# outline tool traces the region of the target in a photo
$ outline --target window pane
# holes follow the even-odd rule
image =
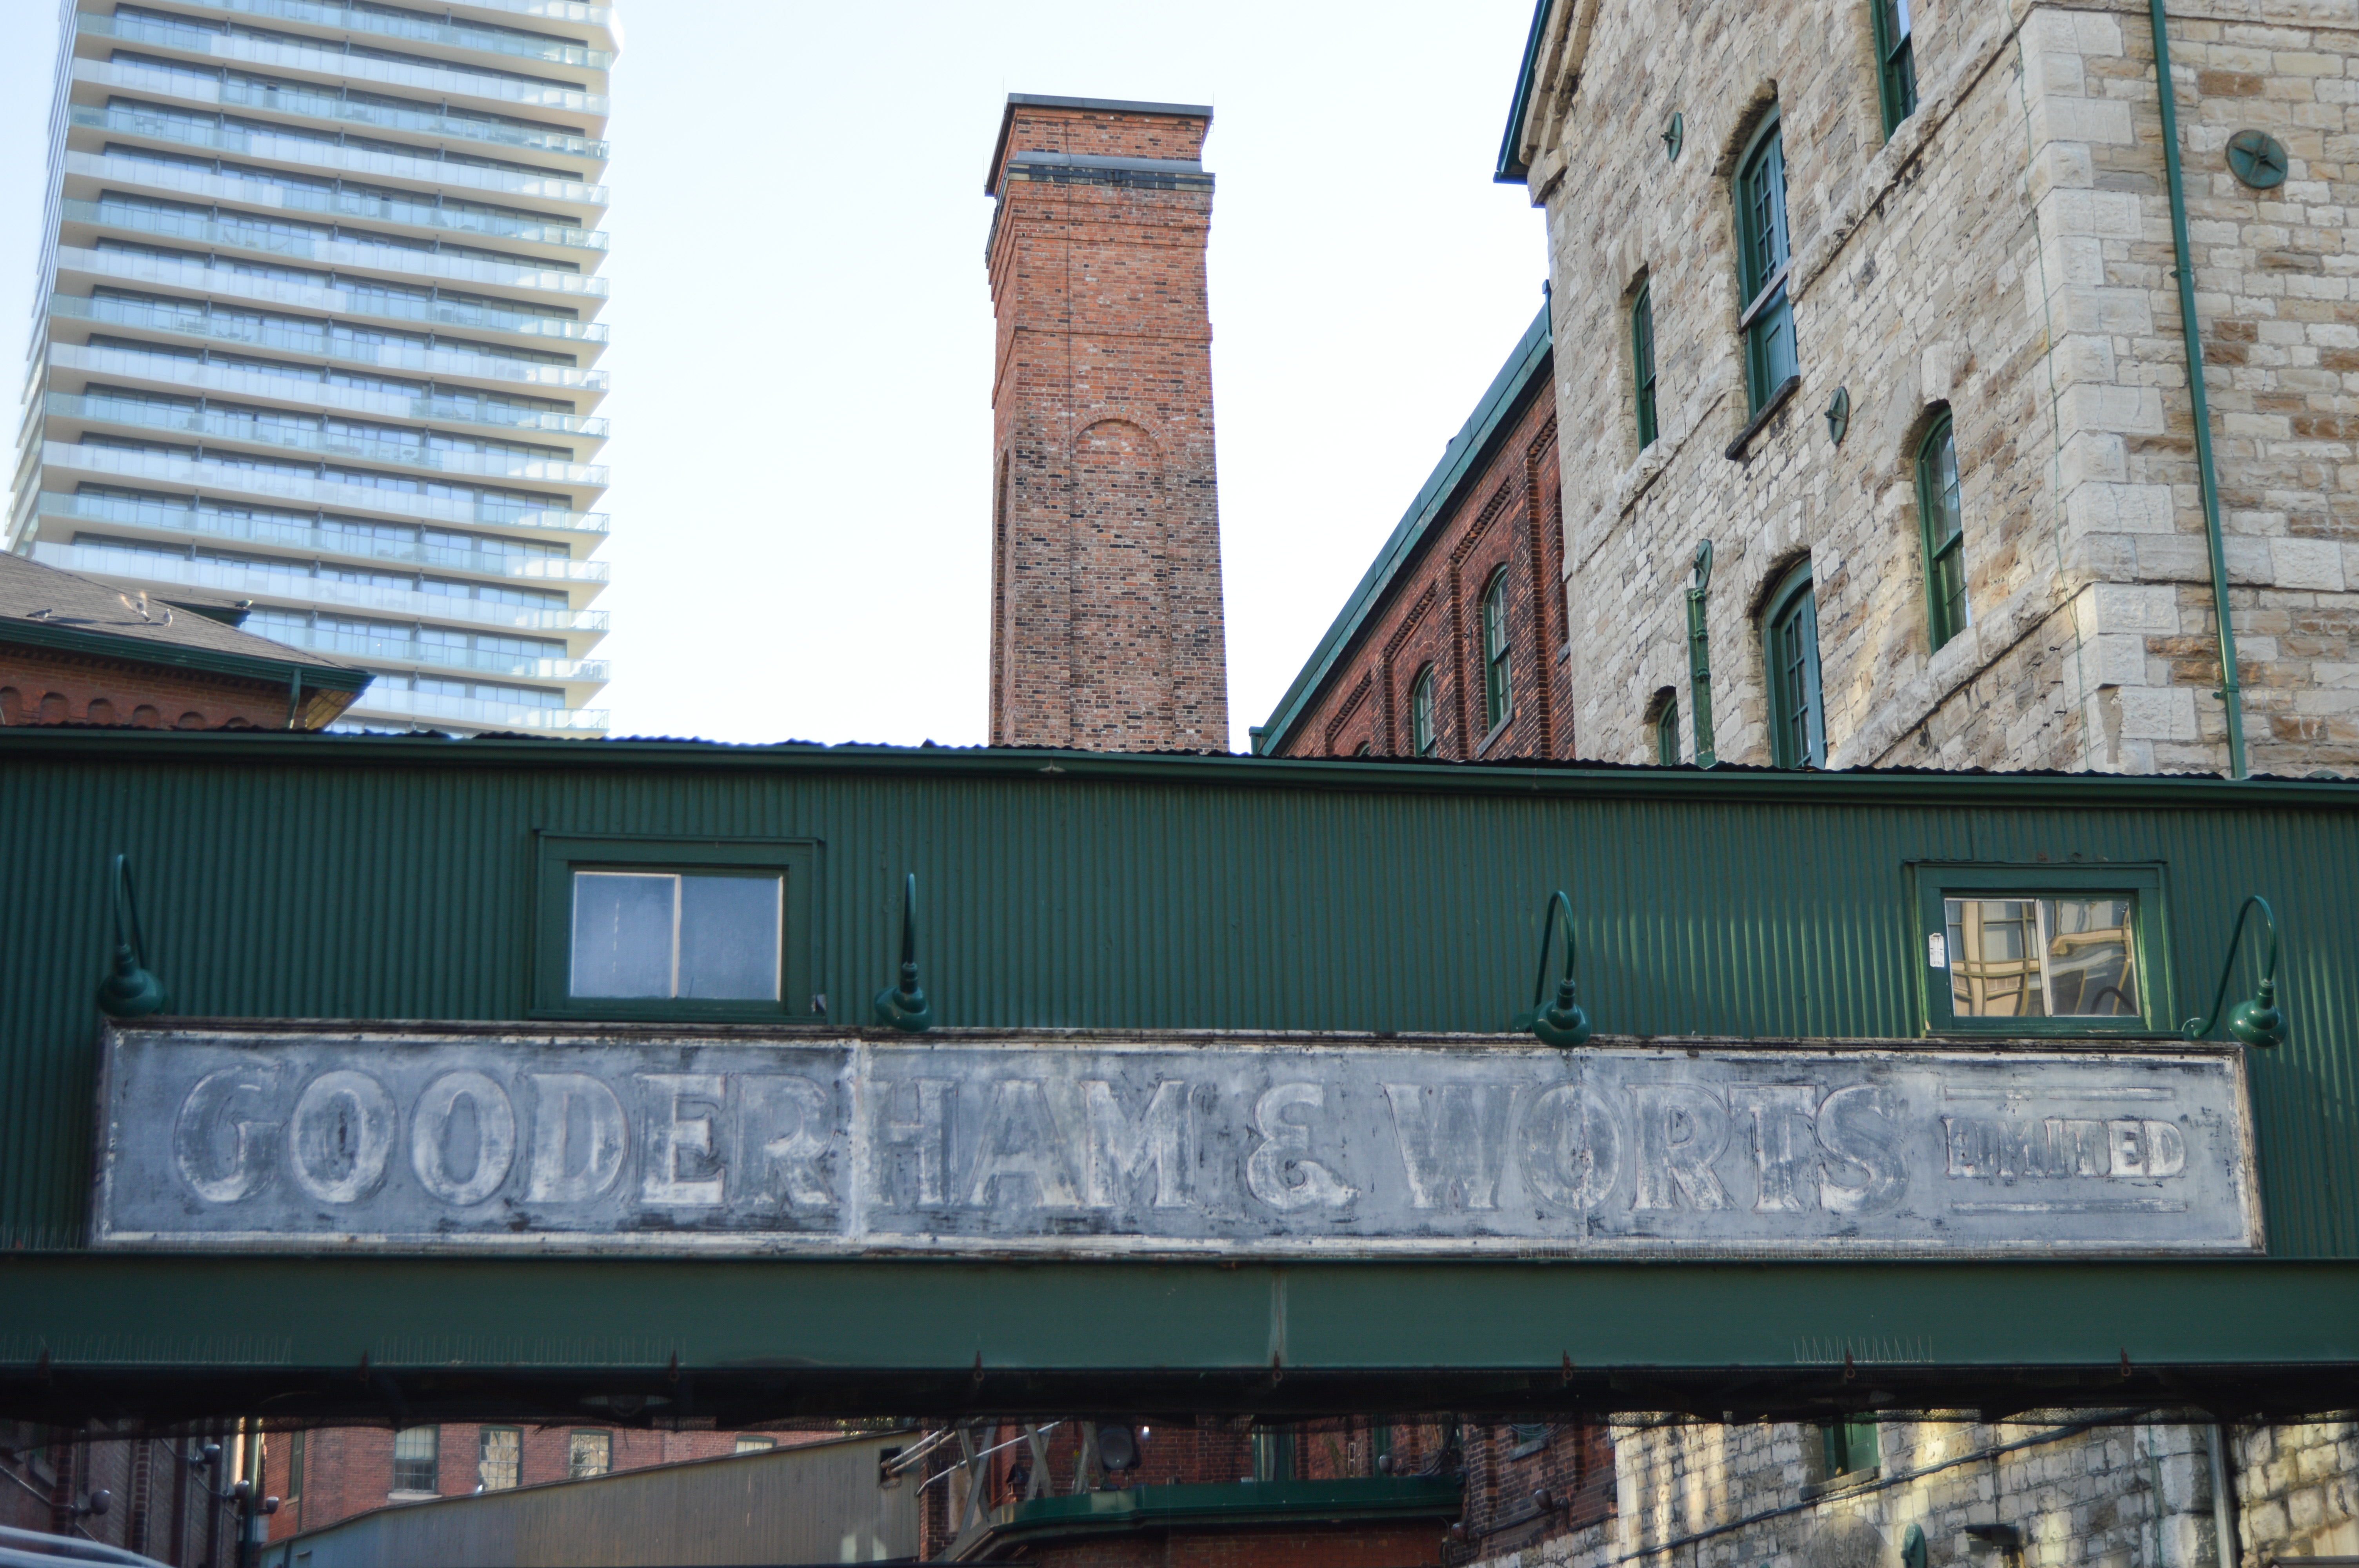
[[[668,874],[577,871],[574,878],[574,917],[571,991],[576,998],[671,997],[674,993],[673,948],[677,877]]]
[[[679,996],[694,998],[776,1000],[779,995],[780,916],[783,879],[777,876],[681,875],[680,879]]]
[[[1661,765],[1669,766],[1677,765],[1680,760],[1679,713],[1676,700],[1668,700],[1658,716],[1656,739],[1657,761]]]
[[[520,1431],[515,1428],[485,1427],[481,1430],[479,1441],[479,1484],[484,1490],[493,1491],[515,1488],[520,1480]]]
[[[1946,899],[1952,1012],[1958,1017],[2117,1017],[2141,1014],[2131,944],[2135,900],[2125,896],[2104,895],[2093,897]]]
[[[739,1454],[767,1452],[776,1448],[777,1443],[775,1438],[761,1434],[741,1433],[734,1440],[734,1453]]]
[[[400,1430],[394,1434],[392,1489],[397,1491],[432,1492],[439,1490],[438,1468],[439,1428],[432,1425]]]
[[[579,1431],[569,1434],[569,1478],[581,1479],[609,1474],[612,1465],[612,1433],[601,1431]]]

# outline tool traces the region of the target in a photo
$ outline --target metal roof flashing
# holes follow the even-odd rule
[[[1493,176],[1495,183],[1518,183],[1526,179],[1528,170],[1519,156],[1542,38],[1553,0],[1538,0],[1519,68],[1509,116]]]
[[[1550,308],[1546,300],[1392,533],[1262,729],[1261,752],[1266,754],[1283,742],[1314,695],[1401,571],[1417,557],[1430,528],[1448,514],[1461,488],[1474,476],[1497,438],[1536,395],[1549,387],[1552,353]]]
[[[996,197],[1016,109],[1027,106],[1059,108],[1120,113],[1158,114],[1201,119],[1209,124],[1214,115],[1212,107],[1208,105],[1010,92],[1007,97],[995,139],[984,192],[986,196]]]

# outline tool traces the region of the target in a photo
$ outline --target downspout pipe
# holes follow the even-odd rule
[[[2208,1444],[2214,1530],[2220,1568],[2241,1568],[2242,1557],[2235,1511],[2235,1496],[2230,1431],[2224,1423],[2214,1422],[2208,1431]]]
[[[2225,708],[2230,777],[2240,780],[2247,777],[2239,679],[2231,619],[2218,494],[2195,301],[2164,0],[2149,0],[2162,143],[2170,210],[2177,280],[2222,671],[2220,696]]]

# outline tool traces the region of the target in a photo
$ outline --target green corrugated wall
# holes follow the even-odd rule
[[[1919,1030],[1909,860],[2163,861],[2176,1018],[2205,1006],[2243,894],[2268,895],[2284,923],[2288,1046],[2256,1057],[2252,1082],[2272,1254],[2358,1258],[2359,1035],[2359,784],[2308,783],[1558,770],[990,752],[0,730],[0,1247],[68,1247],[80,1236],[89,1161],[96,985],[109,950],[103,868],[113,851],[133,856],[154,966],[185,1014],[424,1020],[524,1018],[531,956],[533,831],[820,839],[821,982],[838,1022],[864,1023],[868,997],[893,978],[900,873],[920,877],[924,978],[944,1024],[1491,1032],[1529,1000],[1544,895],[1562,886],[1577,912],[1582,998],[1602,1033],[1907,1037]]]

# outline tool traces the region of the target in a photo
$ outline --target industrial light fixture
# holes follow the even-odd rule
[[[160,981],[145,967],[144,935],[140,927],[127,856],[120,853],[112,857],[110,886],[115,944],[112,972],[103,979],[97,990],[97,1007],[109,1017],[129,1020],[163,1012],[169,1009],[169,1000]]]
[[[915,954],[914,919],[915,873],[907,876],[902,929],[900,982],[897,988],[889,986],[876,994],[873,1006],[878,1022],[907,1033],[923,1033],[934,1022],[933,1009],[919,983],[919,970]]]
[[[2272,908],[2261,895],[2250,895],[2239,911],[2214,1000],[2207,1016],[2188,1020],[2181,1033],[2189,1042],[2200,1042],[2218,1025],[2245,921],[2254,908],[2259,908],[2267,932],[2267,944],[2256,996],[2239,1003],[2227,1016],[2229,1033],[2247,1045],[2270,1049],[2285,1044],[2286,1017],[2276,1005],[2276,973],[2278,951],[2278,933]]]
[[[1532,1008],[1516,1016],[1509,1025],[1512,1033],[1532,1033],[1546,1044],[1561,1048],[1577,1047],[1586,1043],[1592,1034],[1592,1026],[1575,1000],[1575,950],[1571,912],[1567,895],[1560,890],[1552,893],[1547,906]],[[1560,908],[1564,915],[1565,961],[1554,1004],[1545,1006],[1549,951]]]
[[[1102,1423],[1097,1428],[1097,1450],[1101,1466],[1109,1473],[1123,1473],[1136,1468],[1140,1458],[1136,1435],[1128,1426],[1117,1423]]]

